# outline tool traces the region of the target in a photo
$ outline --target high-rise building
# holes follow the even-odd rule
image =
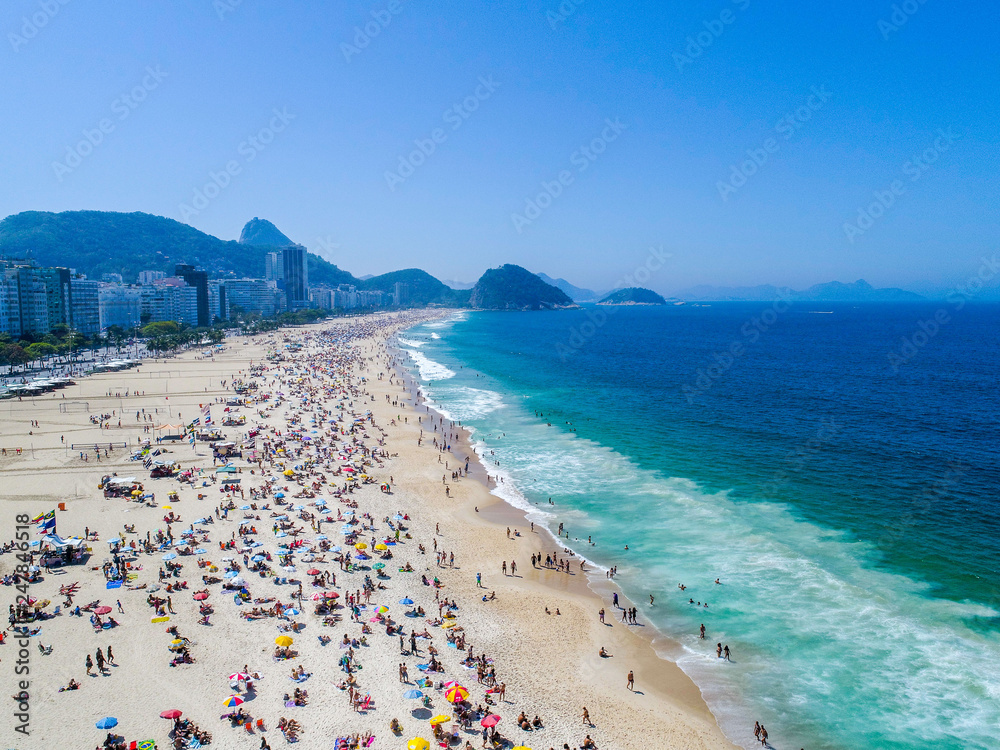
[[[308,280],[307,252],[305,247],[300,245],[295,245],[282,249],[282,262],[284,281],[284,290],[287,296],[287,305],[290,310],[304,309],[309,307]]]
[[[208,283],[209,297],[209,312],[213,325],[216,319],[223,320],[227,320],[229,316],[228,311],[228,303],[225,286],[221,281],[213,280]]]
[[[284,277],[283,256],[283,252],[270,252],[265,255],[265,279],[270,281],[283,282]]]
[[[175,268],[175,276],[183,279],[188,285],[196,290],[197,304],[197,319],[195,326],[210,326],[212,321],[209,310],[208,273],[204,270],[197,269],[193,266],[178,263]]]
[[[141,285],[149,285],[166,277],[166,273],[161,271],[145,270],[140,272],[139,271],[137,283]]]
[[[276,282],[259,279],[226,279],[223,284],[231,317],[238,310],[246,313],[257,312],[267,317],[273,316],[276,311]]]
[[[100,312],[100,282],[93,280],[88,280],[82,276],[70,278],[70,319],[69,324],[73,329],[86,336],[93,336],[99,333],[101,329]]]
[[[183,279],[172,277],[161,280],[157,285],[141,287],[141,315],[149,315],[149,322],[172,321],[197,327],[199,318],[198,305],[198,292],[195,287],[187,285]]]
[[[393,300],[393,304],[398,307],[406,304],[409,298],[409,288],[408,284],[401,282],[396,282],[393,286],[393,290],[392,294]]]
[[[113,325],[117,326],[125,330],[130,330],[140,324],[142,290],[138,287],[118,285],[102,284],[99,290],[99,310],[100,326],[103,331]]]
[[[0,268],[0,334],[6,334],[15,339],[19,338],[22,332],[21,325],[18,280],[16,270],[5,268]]]
[[[45,285],[45,289],[48,323],[47,332],[57,325],[69,326],[71,322],[71,290],[70,286],[71,276],[69,269],[56,267],[34,268],[32,272],[37,272]]]

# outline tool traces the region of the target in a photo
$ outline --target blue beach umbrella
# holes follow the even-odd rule
[[[423,697],[423,693],[421,691],[413,689],[409,689],[403,693],[403,697],[409,699],[418,699]]]
[[[299,609],[293,608],[289,608],[284,610],[284,613],[288,615],[295,616],[299,615],[300,613]]]
[[[238,572],[234,570],[230,570],[224,573],[224,577],[228,579],[230,578],[234,578],[238,576]]]
[[[99,729],[109,729],[117,726],[118,722],[117,718],[113,717],[105,717],[96,722],[96,727]]]
[[[414,604],[413,600],[407,597],[400,600],[399,603],[403,605],[409,606]]]
[[[260,562],[266,560],[266,556],[262,555],[257,554],[259,555],[255,555],[250,559],[254,562]]]

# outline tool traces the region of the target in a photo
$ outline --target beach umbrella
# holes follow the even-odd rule
[[[117,726],[118,722],[117,718],[113,717],[105,717],[96,722],[96,727],[99,729],[109,729]]]
[[[402,514],[398,514],[398,512],[394,517],[395,520],[404,520],[405,518]]]
[[[368,545],[367,544],[363,542],[359,542],[354,545],[355,549],[360,550],[362,550],[367,549]]]
[[[320,575],[321,571],[315,568],[311,568],[307,571],[307,575],[313,575],[311,576]]]
[[[407,750],[427,750],[430,746],[428,741],[419,737],[417,737],[410,740],[407,746]]]
[[[383,605],[376,608],[376,612],[380,614],[384,614],[388,612],[389,608]]]
[[[162,509],[167,510],[172,510],[172,506],[168,505],[164,505],[163,507],[162,505]]]
[[[493,714],[485,717],[480,722],[481,726],[489,728],[497,725],[501,720],[501,716]]]
[[[460,686],[460,683],[456,681],[448,681],[443,683],[442,687],[446,689],[451,688],[456,686]]]
[[[377,570],[381,570],[385,567],[384,563],[375,563],[373,567]]]
[[[299,610],[295,608],[288,608],[283,611],[287,615],[296,616],[300,614]]]
[[[167,561],[175,559],[178,555],[174,552],[169,552],[165,554],[164,554],[161,559]]]
[[[292,645],[294,641],[291,637],[287,636],[280,636],[275,639],[276,646],[284,647],[288,647]]]
[[[266,560],[266,556],[258,554],[259,555],[255,555],[250,559],[254,562],[260,562]]]
[[[231,674],[228,678],[230,682],[237,681],[245,681],[251,678],[250,674],[242,673],[238,672],[238,673]]]
[[[230,579],[229,582],[231,585],[240,586],[244,585],[244,581],[241,577],[237,576]]]
[[[227,578],[234,578],[238,576],[238,572],[234,570],[229,570],[224,573],[224,577]]]
[[[182,711],[175,709],[170,709],[172,710],[167,710],[160,713],[160,717],[167,719],[177,719],[182,715]]]
[[[399,603],[403,605],[409,606],[414,604],[413,600],[407,597],[400,600]]]
[[[443,715],[438,715],[429,720],[432,725],[439,725],[451,721],[451,717]]]
[[[240,705],[245,702],[240,696],[234,695],[230,695],[224,702],[224,707],[235,707]]]
[[[288,469],[283,472],[284,476],[290,477],[294,475],[294,471],[290,470],[292,469]]]
[[[200,592],[193,595],[193,599],[196,601],[202,601],[208,598],[208,594],[205,592]]]
[[[469,691],[459,685],[448,689],[445,692],[445,697],[450,703],[454,703],[465,700],[469,695]]]
[[[384,551],[388,549],[387,545],[383,543],[377,543],[374,548],[379,551]]]
[[[101,615],[106,614],[112,612],[112,608],[108,606],[101,606],[94,610],[95,614]]]
[[[418,699],[423,697],[423,693],[421,691],[413,689],[409,689],[403,693],[403,697],[409,699]]]

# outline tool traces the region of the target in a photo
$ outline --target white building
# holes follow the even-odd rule
[[[107,284],[102,284],[99,290],[99,310],[100,326],[102,330],[106,330],[109,326],[115,325],[127,331],[140,324],[141,304],[141,287]]]
[[[100,333],[101,329],[99,292],[101,283],[95,280],[88,280],[82,276],[70,278],[70,327],[88,337]]]

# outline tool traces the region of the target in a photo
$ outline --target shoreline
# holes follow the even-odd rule
[[[295,640],[301,664],[315,673],[308,683],[310,706],[281,709],[280,695],[294,687],[269,657],[276,621],[245,621],[230,597],[213,590],[209,602],[217,608],[209,627],[200,624],[190,590],[174,594],[170,624],[152,624],[141,585],[156,585],[163,550],[134,557],[134,580],[117,591],[106,590],[100,567],[109,554],[106,540],[122,533],[122,523],[137,526],[137,535],[165,529],[163,503],[183,515],[185,529],[195,515],[211,516],[214,503],[233,497],[215,483],[211,452],[200,442],[193,451],[185,440],[153,445],[186,468],[199,467],[197,488],[165,479],[149,480],[147,471],[120,449],[85,463],[69,444],[121,443],[162,433],[144,432],[133,412],[144,410],[159,423],[191,422],[202,403],[233,397],[232,381],[253,366],[267,365],[260,392],[307,393],[347,427],[358,410],[372,412],[371,447],[381,438],[389,455],[369,463],[375,484],[341,495],[344,477],[333,476],[338,491],[322,490],[335,508],[355,502],[378,523],[394,512],[410,513],[409,540],[395,549],[400,563],[411,562],[418,573],[388,575],[375,601],[401,612],[395,600],[408,595],[433,609],[432,589],[420,585],[419,570],[443,580],[441,594],[459,605],[460,623],[477,653],[487,653],[506,687],[506,697],[492,709],[506,718],[499,728],[518,743],[544,750],[591,735],[601,748],[731,748],[691,680],[624,625],[600,626],[584,576],[530,569],[528,558],[536,546],[550,550],[552,543],[509,514],[513,510],[472,476],[448,482],[442,474],[453,461],[427,443],[417,446],[419,408],[386,403],[406,386],[378,375],[389,366],[388,340],[419,317],[403,315],[339,321],[226,340],[226,350],[212,359],[192,350],[170,359],[144,362],[138,370],[90,376],[65,391],[31,401],[12,401],[0,427],[0,444],[9,450],[0,460],[0,542],[6,541],[18,515],[40,513],[66,502],[56,516],[60,535],[82,534],[85,525],[100,534],[87,565],[44,574],[30,594],[60,604],[59,585],[79,581],[78,603],[123,601],[119,627],[96,634],[84,619],[63,614],[41,622],[37,643],[55,647],[50,656],[31,649],[31,739],[13,734],[9,721],[0,726],[0,743],[23,750],[50,747],[91,747],[105,737],[93,725],[102,715],[119,718],[118,732],[130,740],[154,736],[162,749],[168,726],[156,713],[173,707],[215,736],[209,748],[251,748],[259,742],[219,721],[224,696],[234,691],[223,677],[248,663],[264,675],[246,708],[267,722],[266,739],[276,748],[284,743],[274,727],[280,712],[300,720],[306,729],[298,744],[305,750],[331,747],[336,736],[373,731],[376,749],[405,747],[407,738],[427,734],[426,715],[404,699],[396,674],[401,652],[376,629],[358,655],[367,669],[359,673],[376,706],[370,713],[352,712],[333,683],[342,677],[336,661],[344,652],[317,644],[316,635],[356,632],[358,625],[347,619],[333,629],[322,628],[311,612],[303,616],[305,632]],[[222,428],[229,438],[262,424],[255,446],[259,452],[262,438],[285,440],[293,424],[306,422],[311,411],[290,395],[242,408],[248,423],[242,428]],[[95,488],[102,474],[136,475],[157,499],[153,506],[105,496]],[[175,624],[191,640],[196,663],[167,668],[169,639],[162,629]],[[113,642],[118,665],[101,678],[84,675],[83,654]],[[460,653],[441,647],[446,679],[461,679],[478,702],[483,689],[458,661]],[[324,331],[352,331],[367,324],[377,332],[343,347],[316,349]],[[218,532],[227,540],[237,518],[205,526],[207,558],[220,561]],[[247,491],[276,470],[268,453],[263,474],[237,460]],[[277,542],[265,513],[259,513],[261,551],[275,555]],[[544,729],[523,733],[511,718],[519,711],[544,717]],[[317,426],[319,445],[346,445],[351,435],[326,426]],[[253,594],[287,598],[292,590],[254,579]],[[341,385],[321,387],[328,376],[313,377],[317,365],[344,373]],[[431,541],[456,556],[454,568],[431,560]],[[286,352],[284,362],[268,362],[267,352],[304,341],[302,353]],[[345,594],[361,584],[361,575],[343,573],[332,567]],[[437,712],[452,710],[440,691],[425,688]],[[201,587],[194,557],[185,557],[184,577]],[[518,576],[502,576],[497,560],[518,559]],[[0,674],[13,668],[12,650],[0,647]],[[386,731],[390,718],[401,719],[406,732],[397,737]],[[626,691],[623,677],[630,668],[636,672],[637,692]],[[57,692],[71,677],[84,683],[79,691]],[[507,521],[523,531],[517,541],[504,537]],[[14,557],[0,554],[0,573],[10,573]],[[104,429],[88,416],[114,412]],[[581,724],[581,707],[587,706],[595,726]],[[394,477],[390,495],[379,491],[377,483]],[[444,631],[431,627],[435,644],[443,646]],[[602,644],[615,656],[601,660],[596,651]],[[484,590],[475,586],[475,572],[482,572]],[[561,609],[561,615],[544,615],[545,606]],[[10,450],[20,442],[26,450],[18,456]],[[426,545],[427,555],[418,554],[418,540]],[[492,589],[497,600],[480,601]],[[13,588],[0,589],[12,601]]]
[[[665,701],[682,704],[686,709],[706,713],[725,738],[728,747],[738,747],[730,737],[724,735],[699,686],[674,660],[660,650],[678,654],[682,652],[682,645],[651,623],[641,623],[635,631],[631,625],[625,630],[634,642],[630,646],[631,658],[642,666],[635,670],[639,680],[650,680]],[[569,575],[540,567],[544,578],[530,582],[554,595],[572,598],[584,605],[594,614],[603,607],[614,622],[623,608],[614,608],[611,603],[612,594],[617,593],[623,607],[638,607],[611,578],[598,576],[605,568],[574,549],[571,543],[556,536],[546,524],[541,524],[533,532],[546,534],[549,545],[558,545],[560,550],[569,550],[573,560],[583,560],[589,567],[581,576],[578,571]],[[497,492],[500,485],[491,479],[483,457],[475,450],[473,432],[439,410],[441,406],[423,395],[415,398],[412,407],[427,406],[431,412],[452,423],[459,437],[452,445],[451,455],[460,461],[464,460],[463,451],[475,458],[476,471],[470,470],[469,477],[479,484],[490,500],[470,514],[468,507],[463,508],[466,522],[483,524],[497,531],[505,527],[531,527],[530,511],[516,506]],[[423,388],[415,365],[412,371],[402,361],[396,366],[412,394]],[[396,341],[394,354],[413,361]],[[656,675],[657,669],[668,669],[669,675]],[[407,329],[401,329],[394,338],[404,335]]]

